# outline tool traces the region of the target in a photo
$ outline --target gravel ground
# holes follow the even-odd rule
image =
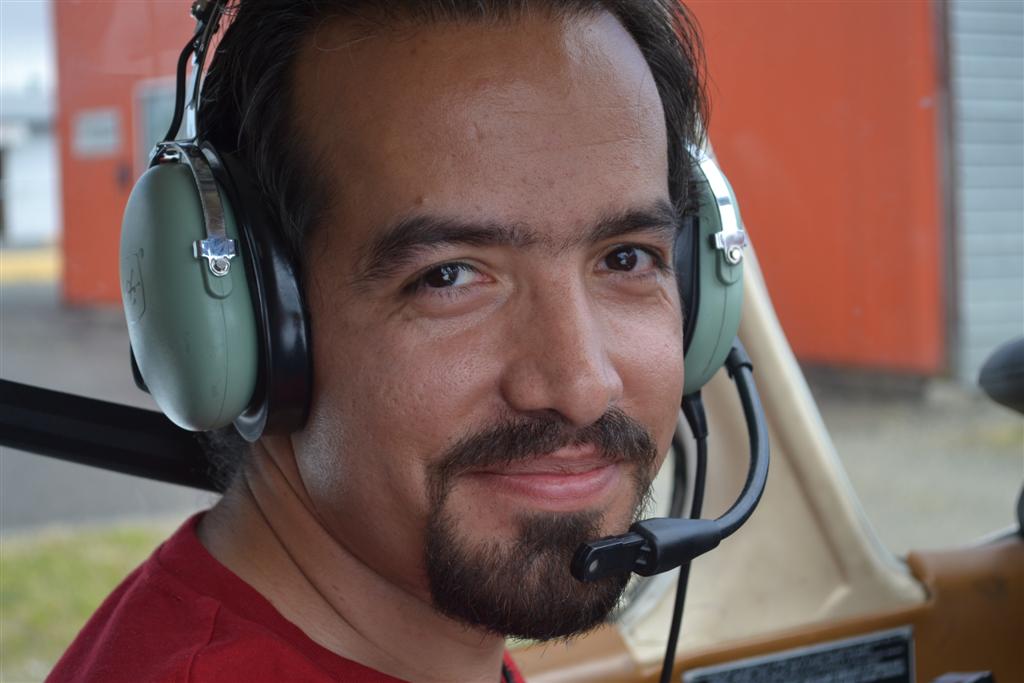
[[[809,371],[811,386],[839,453],[869,517],[884,543],[896,552],[960,544],[1013,524],[1014,503],[1024,481],[1024,418],[990,402],[977,392],[945,381],[895,381],[826,371]],[[132,383],[127,361],[127,336],[119,309],[69,309],[60,305],[55,285],[4,285],[0,299],[0,377],[144,407],[154,406]],[[185,514],[210,505],[212,495],[0,448],[0,531],[8,532],[44,524]]]
[[[1024,483],[1024,418],[990,401],[977,391],[937,379],[924,385],[917,395],[866,396],[856,392],[838,392],[832,383],[812,382],[811,387],[842,462],[868,516],[884,544],[899,555],[913,549],[946,547],[972,542],[992,532],[1015,524],[1015,505]]]

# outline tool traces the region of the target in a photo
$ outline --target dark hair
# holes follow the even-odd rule
[[[635,40],[651,70],[664,108],[668,140],[669,186],[671,198],[680,214],[687,213],[691,172],[687,147],[700,145],[707,112],[703,52],[696,21],[677,0],[240,0],[227,8],[225,20],[231,22],[213,56],[202,90],[198,125],[201,137],[222,152],[235,155],[249,171],[301,274],[305,240],[325,216],[327,191],[317,167],[317,158],[306,149],[292,113],[295,61],[310,34],[325,20],[367,21],[371,16],[375,24],[427,25],[442,22],[482,22],[511,21],[529,11],[546,11],[554,17],[580,16],[605,11],[615,16]],[[240,460],[220,454],[215,456],[219,470],[229,465],[233,471],[219,473],[229,479]],[[231,449],[231,438],[222,434],[209,440]]]

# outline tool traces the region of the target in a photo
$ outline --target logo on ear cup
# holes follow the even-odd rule
[[[122,279],[121,285],[123,304],[128,324],[134,323],[142,318],[146,310],[145,289],[143,279],[142,261],[144,257],[144,250],[140,248],[139,250],[128,255],[122,259],[121,269]]]

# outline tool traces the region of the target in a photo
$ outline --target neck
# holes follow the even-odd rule
[[[453,680],[488,683],[499,681],[504,642],[500,637],[472,630],[436,612],[426,599],[386,579],[347,550],[342,539],[333,538],[315,514],[295,469],[287,439],[260,442],[252,450],[250,467],[200,523],[199,538],[213,556],[270,601],[281,614],[322,647],[388,675],[417,683],[439,683]]]

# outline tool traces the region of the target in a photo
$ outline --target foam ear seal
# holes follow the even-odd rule
[[[250,403],[258,372],[258,343],[252,303],[243,260],[234,258],[229,274],[215,278],[204,261],[193,256],[192,244],[207,237],[196,184],[189,169],[181,163],[161,163],[150,168],[134,186],[123,217],[120,251],[121,292],[133,351],[142,377],[159,408],[178,426],[193,431],[206,431],[229,425]],[[229,200],[220,192],[228,237],[238,240],[238,232]]]
[[[242,236],[241,248],[245,257],[259,333],[260,372],[250,405],[234,421],[235,428],[246,440],[255,441],[264,433],[287,434],[303,428],[309,411],[312,379],[311,336],[298,265],[290,255],[281,234],[269,219],[270,213],[245,167],[232,154],[220,154],[204,144],[207,159],[220,188],[240,210],[236,215]]]

